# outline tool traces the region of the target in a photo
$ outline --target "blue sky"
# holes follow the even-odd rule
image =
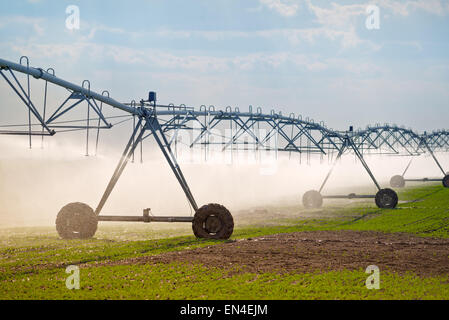
[[[32,65],[38,67],[54,67],[59,77],[77,83],[89,78],[95,91],[108,89],[114,98],[124,101],[146,97],[148,90],[157,90],[160,102],[193,105],[239,106],[242,111],[250,105],[262,107],[267,113],[272,109],[288,114],[292,112],[324,122],[331,128],[345,129],[350,125],[363,127],[369,124],[391,122],[421,131],[449,127],[449,0],[382,0],[360,1],[262,0],[189,0],[95,1],[27,0],[3,1],[0,19],[0,57],[17,62],[21,55],[28,55]],[[380,30],[368,30],[365,26],[367,5],[377,5],[380,9]],[[77,5],[80,10],[80,30],[68,30],[65,25],[67,5]],[[0,114],[4,118],[7,114],[4,109]],[[0,92],[6,89],[2,82]]]

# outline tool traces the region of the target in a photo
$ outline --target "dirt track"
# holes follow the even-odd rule
[[[374,232],[334,231],[317,231],[274,235],[251,239],[241,240],[197,249],[166,253],[155,256],[129,259],[117,262],[120,264],[127,264],[144,263],[149,264],[179,262],[192,263],[198,263],[208,266],[230,269],[236,267],[247,272],[306,272],[365,268],[370,265],[376,265],[382,270],[388,270],[402,273],[410,271],[422,276],[449,274],[449,239],[441,239],[422,238],[404,234],[386,234]]]

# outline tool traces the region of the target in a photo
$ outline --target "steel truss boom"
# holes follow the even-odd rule
[[[155,105],[153,111],[160,120],[162,132],[167,133],[173,131],[177,133],[181,130],[187,130],[199,132],[190,146],[209,144],[214,144],[206,139],[217,134],[213,130],[223,124],[234,129],[230,136],[221,136],[226,139],[220,142],[224,149],[240,144],[251,145],[264,150],[328,154],[328,152],[339,152],[344,144],[346,133],[350,135],[356,147],[362,154],[375,152],[396,154],[417,155],[431,151],[449,151],[449,131],[443,130],[421,135],[410,129],[389,125],[368,127],[354,132],[333,130],[326,127],[322,122],[318,123],[292,114],[285,116],[272,110],[270,114],[264,114],[259,107],[255,113],[250,106],[250,112],[242,112],[237,108],[233,110],[230,106],[223,110],[216,110],[212,106],[207,109],[204,105],[198,110],[184,106],[164,105]],[[95,93],[88,87],[77,85],[64,80],[40,68],[34,68],[0,59],[0,71],[13,71],[20,72],[70,90],[71,94],[57,110],[49,117],[45,121],[31,102],[29,97],[21,97],[23,101],[33,107],[32,111],[40,121],[40,125],[46,129],[43,134],[51,135],[61,128],[69,128],[67,124],[59,126],[55,123],[56,119],[74,108],[81,102],[86,100],[104,123],[103,130],[112,126],[107,122],[96,101],[100,102],[121,110],[132,116],[143,117],[146,109],[153,109],[152,105],[145,103],[137,107],[127,103],[118,102],[107,95]],[[262,125],[266,125],[265,136],[259,136],[256,128]],[[16,133],[24,135],[28,134],[39,135],[38,131],[29,130]],[[65,104],[71,99],[76,100],[74,104],[64,109]],[[83,126],[71,126],[72,129],[84,129],[89,127]],[[269,142],[275,138],[280,142],[270,146]],[[14,134],[13,130],[7,130],[4,134]],[[346,150],[353,152],[352,148]]]

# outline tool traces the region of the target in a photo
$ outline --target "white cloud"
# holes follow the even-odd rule
[[[126,31],[120,28],[116,28],[110,27],[103,25],[95,25],[90,28],[90,29],[87,39],[93,39],[98,31],[103,31],[108,33],[117,34],[122,34],[122,35],[127,33]]]
[[[309,41],[313,41],[316,36],[323,36],[333,41],[340,40],[343,49],[352,48],[356,47],[360,45],[364,45],[370,49],[368,50],[378,50],[382,47],[370,41],[364,40],[359,37],[356,31],[357,24],[362,17],[366,18],[366,10],[367,4],[360,4],[340,5],[336,3],[331,3],[330,6],[325,8],[313,5],[311,0],[305,0],[305,1],[310,12],[314,15],[316,23],[320,25],[320,27],[308,30]]]
[[[277,12],[281,15],[283,16],[290,17],[296,15],[297,12],[299,8],[299,3],[298,5],[297,1],[291,0],[259,0],[260,3],[268,8]]]
[[[417,10],[424,11],[436,15],[444,15],[449,13],[449,3],[443,4],[443,0],[412,0],[408,1],[386,0],[372,0],[365,3],[360,3],[341,5],[337,3],[333,2],[327,7],[322,7],[313,5],[311,0],[305,0],[308,8],[315,17],[317,22],[321,27],[313,31],[309,30],[310,39],[312,40],[317,34],[326,35],[327,38],[334,40],[340,37],[343,48],[355,47],[363,43],[374,50],[378,50],[381,46],[365,40],[360,39],[356,31],[357,24],[361,19],[365,19],[367,6],[374,4],[378,5],[383,9],[389,10],[392,14],[406,16]],[[419,49],[421,44],[415,42],[413,45]]]
[[[139,37],[161,37],[167,39],[184,39],[201,38],[210,41],[220,41],[232,39],[242,39],[259,38],[274,39],[278,40],[282,38],[289,42],[290,45],[297,46],[305,42],[312,44],[321,38],[333,41],[340,41],[343,48],[355,47],[361,45],[365,45],[371,50],[378,50],[379,47],[368,41],[363,40],[358,37],[355,32],[355,28],[351,26],[345,29],[332,28],[323,26],[312,28],[294,28],[272,29],[253,31],[220,31],[174,30],[162,30],[149,32],[140,34]]]
[[[449,4],[443,0],[412,0],[408,1],[386,0],[377,0],[373,2],[384,8],[391,10],[395,14],[405,16],[407,16],[413,12],[413,11],[420,10],[433,14],[442,16],[448,14],[449,14]]]
[[[273,30],[255,32],[254,35],[277,36],[280,34],[288,38],[292,44],[296,44],[301,40],[306,40],[313,43],[317,37],[323,37],[333,41],[337,40],[341,41],[342,49],[347,48],[356,47],[360,45],[365,45],[372,50],[379,50],[381,46],[360,38],[356,31],[357,23],[366,18],[366,9],[368,5],[376,4],[396,15],[407,16],[413,12],[418,10],[441,16],[449,13],[449,1],[445,3],[444,0],[409,0],[405,1],[389,0],[375,0],[358,2],[350,4],[340,4],[336,2],[332,2],[327,6],[314,5],[311,0],[302,0],[315,18],[315,22],[320,26],[315,28],[301,29],[293,29]],[[285,16],[290,16],[295,15],[299,7],[299,1],[290,1],[288,5],[278,0],[258,0],[263,4]]]
[[[0,29],[7,27],[11,25],[22,26],[26,25],[27,26],[31,26],[36,34],[39,36],[43,36],[45,33],[45,29],[43,26],[45,19],[41,18],[36,18],[24,16],[8,16],[4,17],[0,17]]]
[[[365,4],[340,5],[332,2],[330,8],[325,8],[313,5],[310,0],[306,0],[309,10],[313,13],[316,18],[316,22],[324,26],[335,28],[347,28],[352,25],[357,17],[366,15],[366,9],[367,5]]]
[[[303,2],[307,4],[309,8],[313,8],[315,12],[321,19],[325,18],[327,21],[340,22],[344,21],[344,18],[349,18],[363,14],[367,6],[375,4],[380,6],[385,9],[391,10],[393,14],[407,16],[414,11],[420,10],[437,15],[444,15],[449,14],[449,2],[446,0],[374,0],[364,1],[355,1],[351,4],[341,5],[336,2],[330,2],[331,9],[318,6],[313,6],[310,0],[259,0],[260,3],[268,8],[277,12],[281,15],[288,17],[296,15],[296,14],[300,7],[300,3]]]
[[[342,49],[354,48],[363,46],[369,50],[378,50],[383,46],[360,38],[357,32],[361,19],[365,19],[367,4],[377,4],[397,15],[407,15],[413,10],[423,10],[435,14],[443,14],[449,10],[449,2],[445,7],[440,0],[418,0],[414,1],[374,0],[364,3],[349,4],[343,5],[333,2],[325,7],[312,4],[312,0],[259,0],[261,4],[275,11],[284,16],[291,16],[296,15],[302,1],[313,15],[318,26],[310,28],[297,28],[271,29],[254,31],[186,30],[169,30],[165,29],[150,31],[128,31],[103,25],[84,23],[84,33],[80,40],[87,41],[94,39],[99,31],[125,36],[131,39],[150,37],[185,39],[197,37],[212,41],[220,41],[226,39],[260,37],[270,39],[278,39],[283,36],[291,45],[296,46],[303,42],[314,43],[318,39],[326,39],[340,42]]]
[[[32,51],[34,55],[51,60],[57,59],[75,64],[82,58],[94,61],[97,59],[111,59],[115,62],[124,66],[131,65],[136,65],[144,69],[183,72],[190,72],[208,74],[220,74],[237,71],[245,73],[250,71],[271,70],[290,70],[318,72],[330,69],[339,70],[343,72],[359,75],[366,73],[377,74],[382,71],[378,66],[346,59],[324,58],[318,55],[293,53],[289,51],[284,51],[272,53],[265,53],[261,52],[235,56],[221,57],[206,55],[197,55],[180,53],[176,55],[170,52],[148,48],[144,49],[134,49],[126,47],[111,45],[103,45],[86,42],[79,42],[65,45],[57,44],[42,44],[12,45],[13,50],[21,56]]]

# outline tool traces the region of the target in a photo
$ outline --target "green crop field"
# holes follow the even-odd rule
[[[227,267],[211,266],[198,262],[173,261],[153,263],[132,263],[133,259],[137,259],[164,254],[226,245],[237,240],[306,231],[335,231],[346,230],[412,234],[424,239],[449,239],[449,190],[437,185],[424,185],[401,190],[399,194],[401,201],[397,209],[380,211],[371,201],[344,201],[327,203],[322,209],[304,210],[298,201],[298,206],[267,208],[264,212],[255,211],[250,218],[243,214],[236,216],[236,229],[231,239],[226,241],[198,240],[194,238],[188,225],[165,225],[159,228],[141,224],[100,224],[94,240],[60,240],[52,227],[0,229],[0,299],[449,299],[449,271],[438,274],[420,275],[414,272],[381,271],[381,289],[368,291],[364,283],[368,276],[363,268],[356,270],[318,270],[311,272],[292,271],[284,272],[246,271],[238,265]],[[70,265],[78,265],[80,269],[80,289],[70,290],[66,288],[66,268]]]

